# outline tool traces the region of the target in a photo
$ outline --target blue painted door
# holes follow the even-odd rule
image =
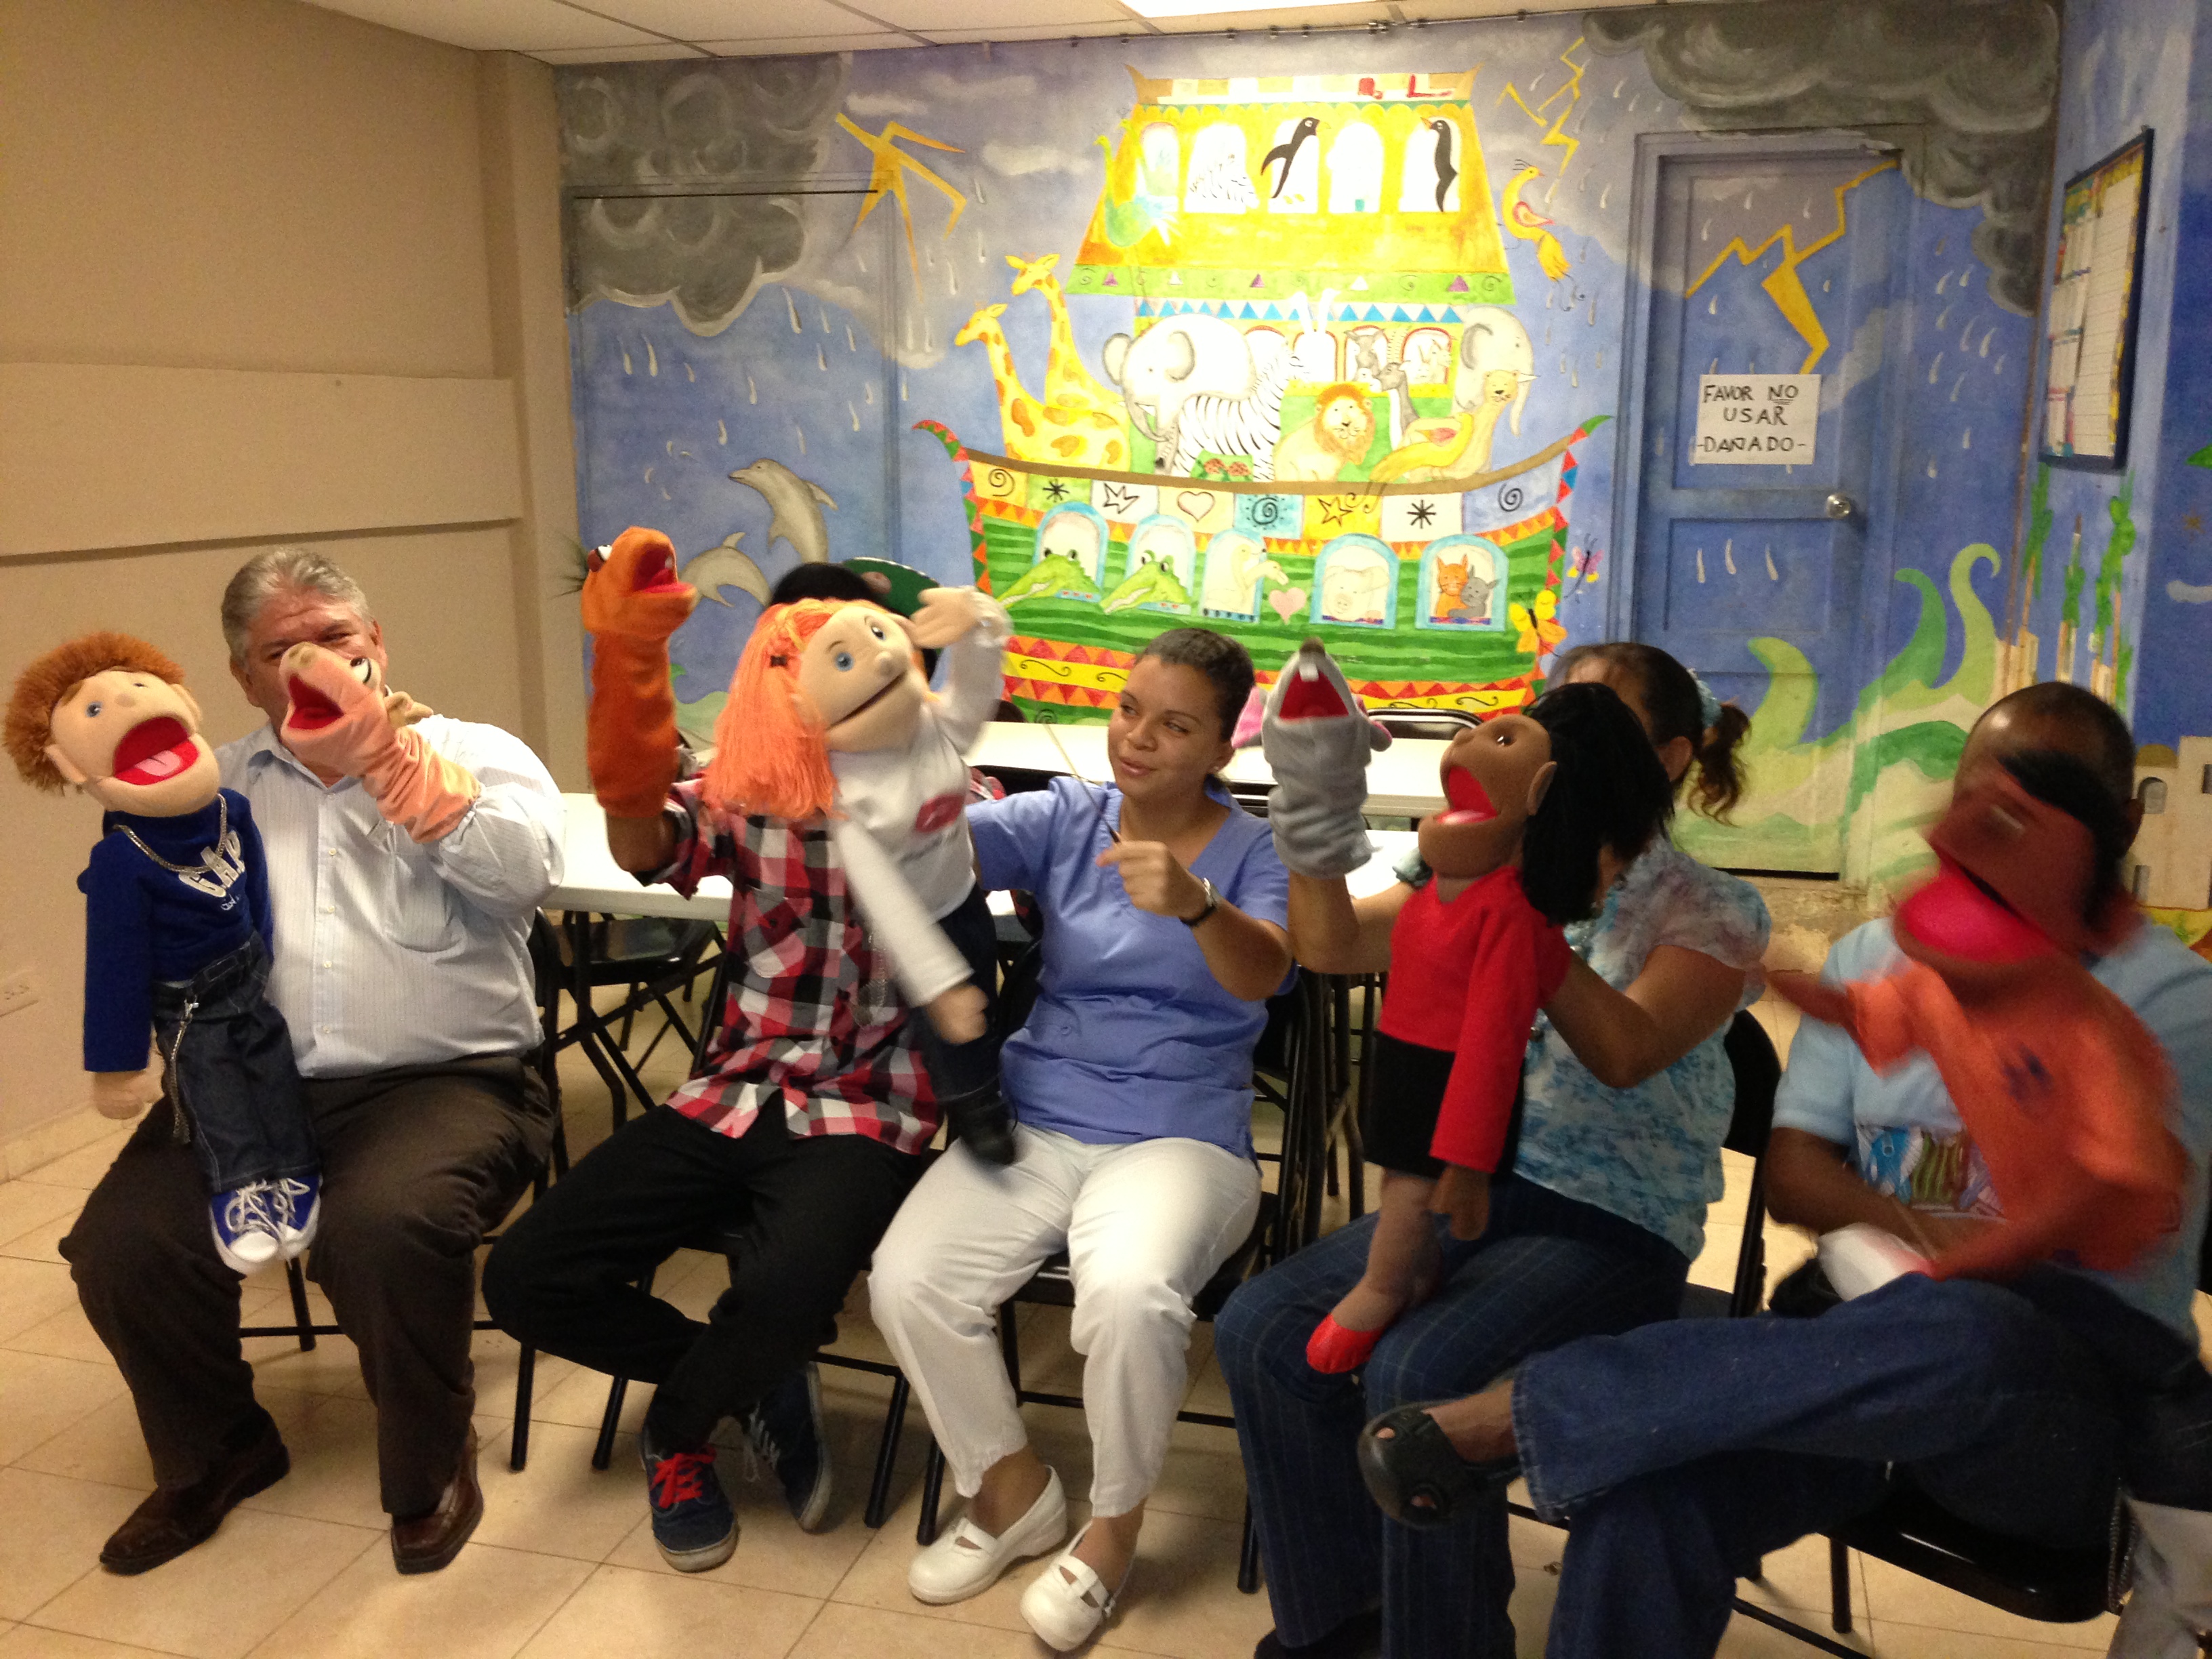
[[[1639,402],[1632,635],[1664,648],[1761,721],[1760,749],[1823,737],[1850,719],[1861,650],[1862,574],[1870,541],[1881,542],[1887,472],[1881,439],[1887,397],[1883,337],[1893,272],[1901,262],[1906,195],[1893,156],[1850,142],[1811,148],[1661,155],[1648,172],[1650,274]],[[1703,463],[1695,459],[1698,410],[1710,375],[1820,375],[1810,464]],[[1732,856],[1728,836],[1700,838],[1699,851],[1721,861],[1821,873],[1840,871],[1849,767],[1793,768],[1778,761],[1753,771],[1748,817],[1779,811],[1793,822],[1787,834],[1763,833]]]

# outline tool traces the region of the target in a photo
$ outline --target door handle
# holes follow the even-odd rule
[[[1848,495],[1838,491],[1832,491],[1826,495],[1823,503],[1823,514],[1830,520],[1841,520],[1852,517],[1857,511],[1856,504]]]

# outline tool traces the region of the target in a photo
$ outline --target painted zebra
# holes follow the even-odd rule
[[[1193,476],[1203,453],[1250,457],[1254,479],[1267,482],[1273,477],[1273,450],[1280,434],[1282,401],[1295,366],[1291,351],[1280,349],[1257,368],[1255,390],[1240,398],[1200,392],[1182,401],[1176,416],[1169,471],[1179,476]]]

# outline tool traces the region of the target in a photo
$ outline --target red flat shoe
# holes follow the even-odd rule
[[[1358,1331],[1342,1326],[1330,1314],[1316,1328],[1307,1343],[1306,1356],[1310,1368],[1326,1374],[1341,1374],[1358,1369],[1370,1356],[1388,1326],[1370,1331]]]

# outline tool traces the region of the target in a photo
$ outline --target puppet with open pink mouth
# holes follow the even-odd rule
[[[120,1119],[166,1102],[175,1139],[192,1143],[210,1185],[210,1228],[218,1255],[240,1273],[306,1249],[319,1222],[319,1161],[288,1030],[265,994],[272,930],[265,862],[246,799],[219,786],[216,758],[200,731],[202,715],[175,663],[151,645],[121,634],[97,633],[68,642],[33,662],[17,679],[7,713],[6,746],[27,782],[54,793],[74,786],[106,808],[101,836],[78,884],[88,897],[83,1055],[99,1111]],[[149,1032],[160,1044],[149,1065]]]

